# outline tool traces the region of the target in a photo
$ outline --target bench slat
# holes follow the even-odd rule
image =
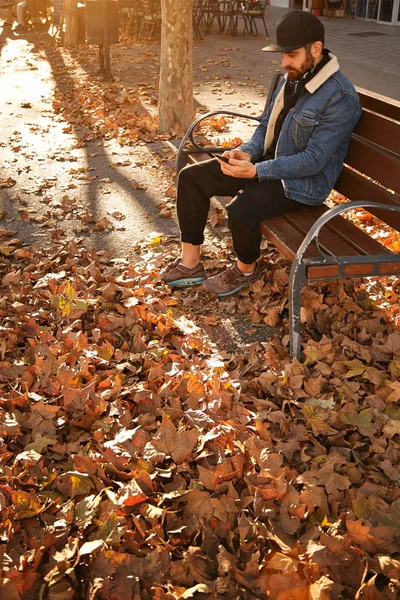
[[[367,200],[372,199],[376,202],[384,204],[400,205],[400,196],[386,191],[372,181],[362,176],[358,173],[345,166],[335,186],[335,190],[351,200]],[[377,217],[392,227],[400,231],[400,212],[394,212],[384,211],[377,208],[370,208],[369,211]]]
[[[275,217],[261,223],[260,228],[264,236],[272,242],[289,260],[293,260],[296,253],[304,238],[303,232],[293,228],[293,223],[298,222],[298,212]],[[325,280],[339,278],[339,265],[317,265],[307,267],[307,276],[309,280]],[[391,252],[369,238],[369,236],[341,217],[337,217],[343,221],[344,229],[351,229],[355,240],[356,236],[368,243],[372,242],[371,249],[375,252],[378,248],[380,254],[391,254]],[[345,274],[349,276],[359,277],[372,275],[374,267],[373,263],[357,263],[346,265],[345,270]],[[382,274],[400,272],[400,263],[390,263],[386,264],[382,264],[379,271]],[[318,256],[318,252],[315,247],[310,246],[304,257],[311,258]],[[341,239],[336,241],[340,246],[340,254],[343,255],[342,251],[344,247]],[[357,255],[354,248],[347,256],[353,256]],[[329,238],[329,247],[332,249],[333,236]],[[322,250],[327,251],[327,247],[322,242],[321,246]],[[319,216],[314,208],[309,211],[315,213],[315,217]]]
[[[329,221],[322,229],[319,235],[319,241],[320,245],[323,250],[336,256],[349,256],[383,254],[392,254],[390,251],[357,227],[350,221],[341,216],[337,216]],[[296,228],[305,237],[317,218],[328,210],[327,206],[323,205],[311,210],[307,208],[287,214],[286,217],[292,228]]]
[[[362,115],[354,130],[354,133],[366,140],[377,144],[400,155],[400,122],[394,120],[363,109]]]
[[[330,221],[322,230],[319,237],[321,249],[328,254],[332,253],[338,256],[351,256],[375,254],[392,254],[389,250],[343,217],[339,216]],[[318,217],[329,209],[325,206],[311,208],[307,208],[268,219],[261,224],[262,233],[276,245],[288,258],[293,259],[306,234]],[[309,258],[318,256],[317,250],[310,248],[306,255]]]
[[[211,158],[208,154],[200,152],[192,152],[194,153],[190,153],[187,155],[188,163],[193,164],[203,162],[207,160],[210,160]],[[213,150],[216,152],[219,150],[215,149]]]
[[[400,194],[400,156],[393,155],[354,136],[351,141],[348,152],[345,159],[345,163],[380,183],[384,186]]]
[[[260,229],[263,235],[274,244],[274,246],[278,249],[291,261],[292,261],[305,236],[298,231],[292,229],[291,225],[280,215],[277,216],[262,222],[260,225]],[[317,251],[310,246],[306,254],[307,257],[317,256]]]
[[[373,92],[356,87],[362,106],[367,109],[386,116],[394,120],[400,121],[400,102],[394,100]]]
[[[321,231],[318,238],[319,243],[321,248],[325,253],[337,256],[338,255],[355,256],[361,253],[355,247],[343,239],[342,235],[338,235],[336,229],[327,225]],[[326,207],[316,207],[311,210],[308,208],[286,214],[285,219],[289,223],[291,230],[296,229],[304,239],[311,227],[319,216],[326,212]],[[343,218],[339,217],[341,220],[339,225],[342,225]]]

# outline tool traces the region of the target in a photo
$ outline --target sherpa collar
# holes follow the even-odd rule
[[[305,85],[305,89],[312,94],[330,77],[340,70],[340,67],[336,56],[329,54],[330,58],[329,62]],[[284,105],[284,91],[285,85],[282,86],[275,100],[271,113],[267,128],[264,144],[264,154],[272,144],[274,137],[274,132],[276,121]],[[287,72],[284,76],[285,82],[287,79]]]
[[[305,85],[305,89],[311,94],[315,92],[323,83],[333,75],[340,70],[340,68],[337,57],[331,54],[329,54],[330,59],[324,67]]]

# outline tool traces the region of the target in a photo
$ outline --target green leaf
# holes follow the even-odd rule
[[[386,415],[392,419],[399,420],[400,420],[400,407],[398,407],[393,404],[388,404],[386,410]]]
[[[392,376],[397,379],[400,379],[400,360],[394,360],[389,363],[388,368],[389,371]]]
[[[324,356],[322,352],[317,347],[313,346],[309,346],[305,348],[304,352],[306,359],[305,357],[304,366],[308,366],[318,361],[319,360],[324,358]]]
[[[376,424],[372,422],[372,410],[370,408],[362,410],[360,413],[356,413],[344,412],[340,413],[340,419],[345,423],[349,425],[355,426],[363,435],[369,435],[375,432],[377,428]]]
[[[124,529],[123,527],[120,527],[120,521],[115,513],[111,513],[103,523],[98,527],[97,535],[102,541],[110,543],[115,543],[119,541],[123,533]]]
[[[349,371],[343,376],[346,378],[362,375],[364,373],[367,368],[367,366],[363,364],[360,360],[356,359],[355,360],[349,361],[345,361],[345,365],[350,368]]]
[[[33,441],[26,445],[25,449],[26,451],[33,450],[38,453],[41,454],[45,448],[49,445],[55,444],[57,441],[56,439],[47,437],[41,433],[37,433],[35,436]]]
[[[374,496],[369,497],[361,495],[358,498],[352,501],[352,508],[355,515],[358,519],[364,519],[368,517],[371,511],[375,509],[377,501],[377,498]]]

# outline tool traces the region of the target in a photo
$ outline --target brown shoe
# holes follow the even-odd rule
[[[178,258],[161,272],[161,277],[163,281],[172,287],[181,287],[197,285],[202,283],[206,278],[203,262],[200,262],[194,269],[190,269],[180,264],[180,258]]]
[[[208,292],[216,294],[221,297],[228,296],[235,293],[241,289],[249,285],[259,278],[261,274],[260,266],[256,263],[254,272],[250,275],[246,276],[240,271],[235,263],[224,271],[206,280],[203,284],[203,288]]]

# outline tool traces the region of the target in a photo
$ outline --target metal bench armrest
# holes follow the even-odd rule
[[[333,218],[338,215],[353,209],[373,207],[390,211],[400,211],[400,205],[393,205],[383,204],[371,201],[360,201],[350,201],[344,204],[332,208],[318,218],[308,232],[298,250],[295,259],[298,263],[301,262],[308,247],[311,243],[315,243],[322,256],[328,256],[323,252],[321,251],[318,242],[318,236],[321,229]]]
[[[271,83],[263,110],[261,114],[257,116],[248,115],[232,111],[222,111],[220,110],[209,112],[196,119],[188,128],[182,141],[179,147],[176,162],[176,170],[177,176],[185,164],[184,156],[185,152],[185,146],[189,138],[193,145],[197,150],[201,150],[201,148],[193,139],[193,134],[198,125],[204,120],[218,114],[225,114],[240,118],[243,118],[260,122],[266,115],[274,93],[276,90],[279,83],[283,76],[282,72],[276,72],[273,77]]]
[[[300,321],[301,291],[307,280],[306,274],[307,260],[303,260],[305,252],[311,243],[315,243],[321,255],[321,259],[320,264],[329,263],[333,261],[336,257],[326,255],[320,248],[318,242],[318,235],[323,226],[327,224],[331,219],[340,214],[352,209],[373,207],[391,211],[400,211],[400,205],[391,205],[370,201],[351,201],[335,207],[329,210],[317,219],[302,242],[292,263],[289,280],[289,316],[290,348],[291,356],[300,360],[301,349],[300,342]],[[397,254],[394,257],[400,258]]]
[[[240,118],[244,118],[260,122],[260,116],[253,116],[246,114],[239,113],[231,111],[220,110],[216,111],[209,112],[196,119],[189,127],[186,132],[180,144],[178,151],[176,162],[177,168],[177,175],[183,166],[184,166],[185,162],[183,159],[183,155],[185,152],[185,145],[189,139],[193,146],[196,150],[200,150],[203,148],[198,144],[197,144],[193,138],[194,133],[198,125],[203,121],[213,116],[218,115],[228,115]]]

